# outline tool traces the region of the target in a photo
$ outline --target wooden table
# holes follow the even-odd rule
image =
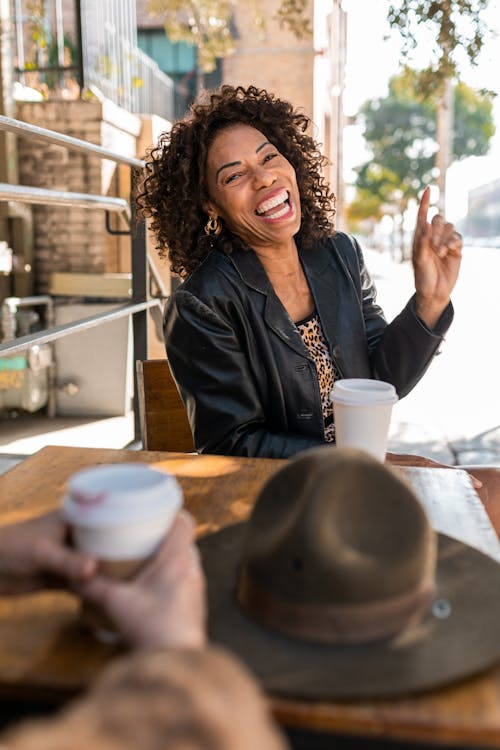
[[[75,471],[95,464],[139,461],[158,466],[175,474],[184,490],[186,506],[198,520],[200,534],[246,518],[261,486],[285,462],[268,459],[254,459],[101,449],[47,447],[0,478],[0,523],[16,522],[45,512],[60,505],[66,480]],[[448,688],[410,699],[332,703],[314,703],[286,700],[273,700],[272,707],[279,722],[292,727],[366,737],[416,742],[445,743],[454,747],[500,747],[500,666],[479,677]],[[80,625],[76,598],[66,593],[43,592],[16,598],[0,598],[0,693],[11,698],[17,696],[60,701],[83,689],[116,652],[116,648],[95,642]],[[490,516],[498,531],[494,508],[490,499]]]

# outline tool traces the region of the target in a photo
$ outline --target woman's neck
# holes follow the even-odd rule
[[[293,246],[286,248],[277,248],[271,251],[255,251],[263,266],[276,294],[287,311],[291,319],[296,322],[305,318],[314,310],[314,303],[309,286],[302,267],[296,245],[293,241]]]
[[[293,283],[293,281],[302,277],[303,273],[296,244],[293,238],[290,243],[284,246],[269,248],[260,248],[254,250],[266,272],[267,275],[273,285],[287,283]]]

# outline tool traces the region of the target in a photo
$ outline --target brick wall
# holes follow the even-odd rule
[[[241,84],[247,86],[251,84],[264,88],[291,102],[296,107],[302,107],[311,118],[313,113],[313,76],[314,58],[313,39],[298,40],[291,32],[280,29],[276,21],[272,20],[281,0],[266,0],[261,7],[265,7],[267,22],[267,29],[264,37],[256,30],[252,17],[252,3],[236,2],[234,20],[237,31],[237,49],[234,55],[223,61],[223,81],[234,85]],[[312,21],[313,9],[310,1],[308,15]]]
[[[276,21],[271,19],[280,5],[280,0],[266,0],[258,5],[264,8],[267,20],[267,29],[265,35],[261,35],[255,26],[253,19],[253,3],[240,0],[234,4],[234,25],[237,33],[237,50],[231,57],[224,59],[222,79],[224,83],[248,85],[252,84],[269,90],[290,101],[297,107],[302,107],[310,117],[313,113],[313,80],[314,58],[313,39],[298,40],[291,32],[280,29]],[[149,16],[146,9],[147,0],[137,0],[137,19],[139,28],[153,28],[162,26],[160,19]],[[307,15],[313,21],[313,0],[310,0]]]
[[[130,243],[128,238],[111,237],[105,231],[105,213],[100,210],[89,210],[70,207],[35,206],[33,223],[35,279],[36,291],[43,294],[48,291],[51,271],[93,272],[126,272],[131,269],[128,259]],[[19,174],[21,184],[67,191],[129,197],[128,169],[121,169],[114,163],[57,146],[44,144],[32,139],[18,138]],[[107,102],[51,101],[47,102],[18,102],[17,111],[18,119],[89,141],[129,156],[136,156],[136,141],[141,129],[141,119]],[[111,220],[116,225],[116,217]]]
[[[138,28],[162,28],[163,25],[161,19],[157,16],[149,14],[147,7],[147,0],[137,0],[136,4],[137,14],[137,24]]]

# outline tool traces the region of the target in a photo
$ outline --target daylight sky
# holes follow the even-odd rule
[[[346,86],[344,96],[344,106],[346,114],[355,114],[366,99],[384,96],[387,92],[387,82],[389,77],[397,72],[400,58],[400,46],[395,34],[385,40],[389,28],[386,18],[388,0],[344,0],[343,5],[348,14],[348,29]],[[493,36],[487,41],[476,66],[464,65],[461,78],[469,85],[479,88],[487,88],[499,93],[495,102],[494,109],[497,132],[492,141],[490,155],[483,157],[471,157],[451,167],[448,173],[447,198],[447,214],[451,220],[457,220],[466,213],[468,190],[490,180],[500,179],[500,74],[500,0],[491,0],[485,15]],[[359,127],[347,127],[344,140],[346,179],[352,179],[352,167],[367,159]],[[419,48],[422,64],[427,63],[426,42],[424,34]]]

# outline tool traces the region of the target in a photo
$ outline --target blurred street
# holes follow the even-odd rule
[[[467,247],[464,251],[460,277],[453,295],[455,319],[441,348],[441,354],[435,358],[423,379],[410,394],[395,406],[391,430],[390,449],[397,452],[414,452],[454,464],[476,463],[500,465],[500,366],[498,288],[500,273],[500,250],[493,248]],[[366,262],[377,284],[379,301],[389,320],[397,314],[413,291],[413,277],[410,263],[393,263],[388,255],[365,249]]]

